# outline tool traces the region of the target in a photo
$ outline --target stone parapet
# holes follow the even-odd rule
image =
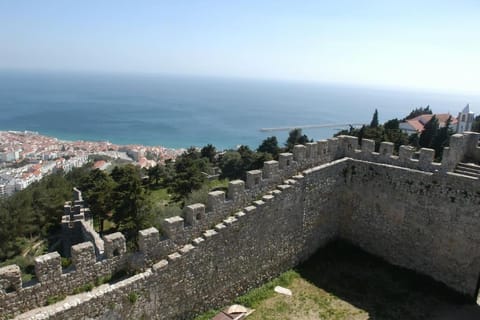
[[[22,319],[33,319],[42,315],[56,319],[71,319],[112,317],[122,319],[145,317],[163,319],[192,318],[196,312],[219,306],[306,259],[319,248],[336,237],[346,238],[396,264],[427,274],[461,292],[474,296],[477,276],[473,270],[480,270],[480,223],[476,206],[480,201],[477,179],[444,172],[460,156],[450,154],[460,145],[472,144],[457,136],[448,149],[445,162],[435,163],[433,150],[421,149],[416,157],[412,149],[401,145],[398,156],[394,154],[392,144],[382,142],[378,153],[374,152],[374,142],[364,139],[360,146],[353,137],[341,137],[294,147],[293,153],[280,154],[279,161],[268,161],[262,170],[247,171],[246,181],[230,181],[227,194],[222,191],[211,191],[206,204],[193,204],[185,207],[183,217],[166,218],[160,231],[152,227],[138,233],[138,252],[127,253],[125,239],[121,232],[103,236],[104,254],[97,253],[92,242],[82,242],[71,247],[73,266],[62,270],[60,254],[54,252],[35,258],[36,281],[23,285],[19,267],[14,265],[0,268],[0,318],[18,315]],[[100,277],[110,276],[119,271],[138,273],[122,280],[97,287],[90,293],[74,294],[78,289],[96,281]],[[65,301],[28,312],[45,304],[51,297],[69,295]],[[450,268],[452,260],[456,268]]]

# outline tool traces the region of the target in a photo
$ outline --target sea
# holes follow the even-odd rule
[[[159,145],[171,148],[183,148],[213,144],[219,149],[231,149],[243,144],[255,148],[267,137],[275,135],[282,145],[285,141],[289,131],[261,131],[266,128],[287,128],[307,126],[330,125],[326,127],[303,129],[304,133],[314,140],[327,139],[350,124],[370,123],[374,110],[378,109],[380,121],[404,117],[414,108],[430,105],[434,112],[456,114],[469,102],[472,109],[480,109],[480,97],[461,94],[399,90],[380,88],[318,83],[164,75],[6,71],[0,71],[0,130],[34,131],[64,140],[108,141],[117,144]]]

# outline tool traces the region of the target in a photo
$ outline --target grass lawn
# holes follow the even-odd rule
[[[112,221],[107,219],[105,220],[104,221],[104,232],[106,232],[110,230],[111,229],[115,229],[116,227],[115,223]]]
[[[480,318],[480,307],[461,295],[451,290],[444,285],[429,278],[406,269],[393,266],[383,260],[345,242],[335,242],[320,250],[305,263],[262,286],[236,299],[233,303],[239,303],[256,310],[247,320],[277,320],[350,319],[354,320],[369,319],[435,319],[439,320],[456,319],[474,320]],[[275,293],[273,289],[277,284],[286,287],[292,291],[292,296],[286,296]],[[196,319],[210,319],[216,312],[211,311]]]
[[[227,179],[218,180],[220,179],[215,179],[205,183],[208,185],[209,189],[227,189],[228,187],[229,180]]]
[[[170,200],[170,196],[166,188],[161,188],[159,189],[155,189],[150,191],[150,197],[153,203],[158,204],[156,203],[160,203],[164,205]]]

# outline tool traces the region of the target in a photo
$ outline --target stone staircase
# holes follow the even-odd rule
[[[480,178],[480,166],[472,163],[465,163],[459,162],[461,163],[458,163],[454,171],[456,173],[473,177],[478,178]]]

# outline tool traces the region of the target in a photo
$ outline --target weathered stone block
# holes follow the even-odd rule
[[[75,201],[79,200],[83,200],[82,193],[78,188],[74,187],[73,189],[73,193],[74,199]]]
[[[362,139],[361,150],[368,155],[375,151],[375,141],[370,139]]]
[[[283,170],[286,169],[287,169],[293,165],[293,154],[291,153],[280,153],[279,156],[279,168]]]
[[[239,220],[234,216],[230,216],[223,220],[223,223],[226,225],[231,225]]]
[[[218,234],[215,230],[211,229],[207,230],[203,233],[203,236],[206,238],[204,239],[208,239],[217,235]]]
[[[217,232],[221,232],[223,230],[227,228],[227,226],[225,224],[221,223],[217,224],[214,227],[214,228]]]
[[[169,218],[165,219],[162,225],[162,229],[165,233],[167,237],[173,240],[177,239],[182,236],[184,228],[184,220],[183,218],[179,216]]]
[[[159,232],[156,228],[152,227],[151,228],[140,230],[138,236],[139,234],[138,240],[139,250],[144,253],[148,254],[154,249],[158,246],[160,239]]]
[[[187,224],[192,225],[196,225],[199,220],[203,220],[205,217],[205,205],[200,203],[196,203],[198,204],[193,204],[185,207],[184,211],[185,213],[185,219]]]
[[[215,211],[220,209],[223,207],[225,200],[225,192],[223,191],[213,191],[208,193],[207,206],[209,211]]]
[[[311,160],[313,160],[317,158],[317,143],[315,142],[310,142],[305,144],[306,148],[306,159]]]
[[[338,138],[329,138],[331,139],[327,139],[328,147],[328,152],[334,157],[332,158],[337,158],[339,157],[344,155],[340,153],[342,152],[338,146],[339,143]]]
[[[476,132],[465,132],[464,135],[464,147],[465,151],[464,152],[466,157],[471,159],[475,159],[477,155],[477,151],[479,144],[480,133]],[[480,161],[480,158],[475,160]]]
[[[425,148],[421,148],[420,151],[419,157],[419,161],[418,165],[420,169],[426,169],[431,166],[432,163],[434,159],[435,151],[434,149]]]
[[[293,151],[293,156],[294,160],[298,162],[302,162],[305,160],[306,154],[306,147],[303,145],[295,145]]]
[[[403,145],[399,147],[399,160],[402,162],[406,162],[413,158],[412,157],[415,151],[414,147]]]
[[[228,199],[237,202],[243,201],[245,197],[245,182],[242,180],[233,180],[235,181],[230,181],[228,185]]]
[[[262,179],[262,171],[260,170],[251,170],[246,172],[246,185],[248,189],[249,189],[253,188],[261,183]]]
[[[394,144],[391,142],[381,142],[380,146],[379,153],[382,158],[387,159],[391,156],[393,155],[394,148]]]
[[[246,207],[245,207],[243,211],[247,214],[251,214],[255,213],[256,209],[256,207],[254,206],[248,206]]]
[[[343,143],[345,154],[345,155],[349,156],[353,155],[355,151],[358,147],[358,139],[357,137],[349,136],[342,136],[341,138]]]
[[[205,240],[205,239],[201,237],[198,237],[194,239],[193,238],[192,242],[195,246],[199,246],[206,241]]]
[[[71,255],[73,264],[77,270],[82,270],[90,268],[96,261],[95,251],[94,246],[92,242],[86,242],[71,246]]]
[[[60,254],[57,252],[52,252],[35,258],[35,271],[37,279],[42,282],[56,281],[60,279],[62,273],[61,260]]]
[[[173,262],[181,258],[182,257],[180,253],[176,252],[174,253],[173,253],[167,256],[168,262]]]
[[[317,157],[324,157],[328,155],[329,154],[328,145],[328,141],[326,140],[320,140],[318,141],[317,142]]]
[[[104,241],[104,252],[107,258],[111,258],[117,256],[123,255],[126,251],[126,243],[125,238],[123,234],[119,232],[117,232],[112,234],[106,235],[103,237]]]
[[[464,136],[461,134],[455,134],[451,136],[450,135],[449,144],[450,149],[457,153],[463,154],[464,152]]]
[[[278,177],[279,171],[279,165],[278,161],[272,160],[264,162],[263,173],[263,177],[266,179],[274,179]]]
[[[263,201],[265,202],[269,202],[273,200],[274,198],[274,196],[272,195],[264,195],[262,198]]]
[[[179,251],[182,255],[186,254],[195,248],[192,244],[188,244],[184,245],[181,249],[180,247]]]
[[[4,294],[9,293],[16,291],[20,291],[22,288],[22,284],[21,271],[18,265],[8,265],[0,268],[0,294]]]
[[[168,261],[166,260],[161,260],[153,265],[152,268],[153,272],[159,272],[164,269],[168,266]]]
[[[75,215],[79,215],[81,214],[81,210],[82,206],[78,205],[74,205],[73,210],[74,208],[74,213]]]

